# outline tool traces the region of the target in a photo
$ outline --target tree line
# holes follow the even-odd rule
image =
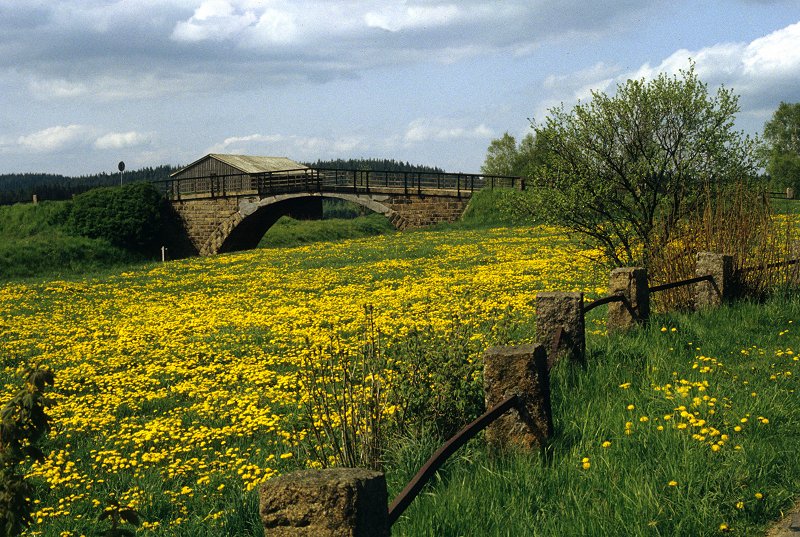
[[[425,165],[418,165],[392,159],[362,158],[355,159],[343,159],[321,160],[311,163],[304,163],[305,165],[315,168],[347,170],[406,172],[444,173],[444,169]]]
[[[73,177],[56,174],[32,173],[6,174],[0,175],[0,205],[6,205],[20,202],[31,201],[34,194],[41,200],[63,200],[70,199],[76,195],[98,187],[120,185],[120,173],[110,174],[105,172],[96,174]],[[179,168],[169,165],[163,165],[155,167],[147,167],[137,170],[123,172],[122,181],[126,184],[136,182],[150,182],[168,179],[170,174]]]

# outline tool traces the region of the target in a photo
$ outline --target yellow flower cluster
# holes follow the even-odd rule
[[[54,369],[56,381],[49,413],[54,417],[53,449],[44,461],[34,466],[29,478],[43,480],[52,491],[38,508],[36,521],[69,516],[72,504],[100,505],[108,490],[116,490],[119,503],[141,509],[158,500],[174,504],[172,520],[148,521],[148,529],[179,524],[192,514],[213,522],[222,517],[223,496],[232,489],[251,490],[291,464],[302,464],[302,444],[308,432],[299,426],[295,415],[303,397],[295,370],[312,347],[330,345],[334,334],[341,334],[341,346],[355,349],[364,321],[364,306],[374,305],[375,322],[387,347],[419,325],[446,331],[456,311],[484,347],[494,343],[504,324],[533,318],[535,293],[547,290],[605,292],[590,283],[601,280],[577,249],[555,230],[519,228],[475,231],[419,232],[279,250],[261,250],[167,263],[98,280],[36,284],[13,283],[0,286],[0,354],[4,368],[4,400],[15,388],[16,376],[26,364],[39,363]],[[195,495],[210,499],[208,513],[189,513]],[[139,482],[158,483],[161,492],[140,488]]]

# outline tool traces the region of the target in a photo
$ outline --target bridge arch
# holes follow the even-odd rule
[[[269,228],[285,215],[301,218],[305,217],[322,218],[322,198],[332,198],[345,200],[363,206],[376,213],[383,214],[399,230],[405,229],[408,225],[407,219],[389,206],[374,198],[374,196],[342,193],[305,193],[280,194],[258,198],[244,198],[239,201],[238,210],[222,220],[211,233],[199,250],[200,255],[209,255],[255,248]]]

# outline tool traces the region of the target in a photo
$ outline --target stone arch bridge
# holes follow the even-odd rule
[[[300,219],[318,219],[322,217],[322,198],[335,198],[352,202],[384,215],[399,230],[419,228],[442,222],[453,222],[461,217],[474,191],[483,188],[524,188],[523,180],[516,177],[442,173],[366,171],[302,168],[254,174],[238,173],[174,179],[163,182],[166,197],[179,217],[184,232],[195,252],[202,256],[254,248],[268,229],[284,214]]]

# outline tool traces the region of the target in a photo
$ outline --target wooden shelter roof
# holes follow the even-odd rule
[[[171,176],[176,176],[204,161],[208,159],[214,159],[233,167],[243,173],[253,174],[289,170],[306,169],[307,167],[286,157],[277,157],[223,154],[209,154],[171,174]]]

